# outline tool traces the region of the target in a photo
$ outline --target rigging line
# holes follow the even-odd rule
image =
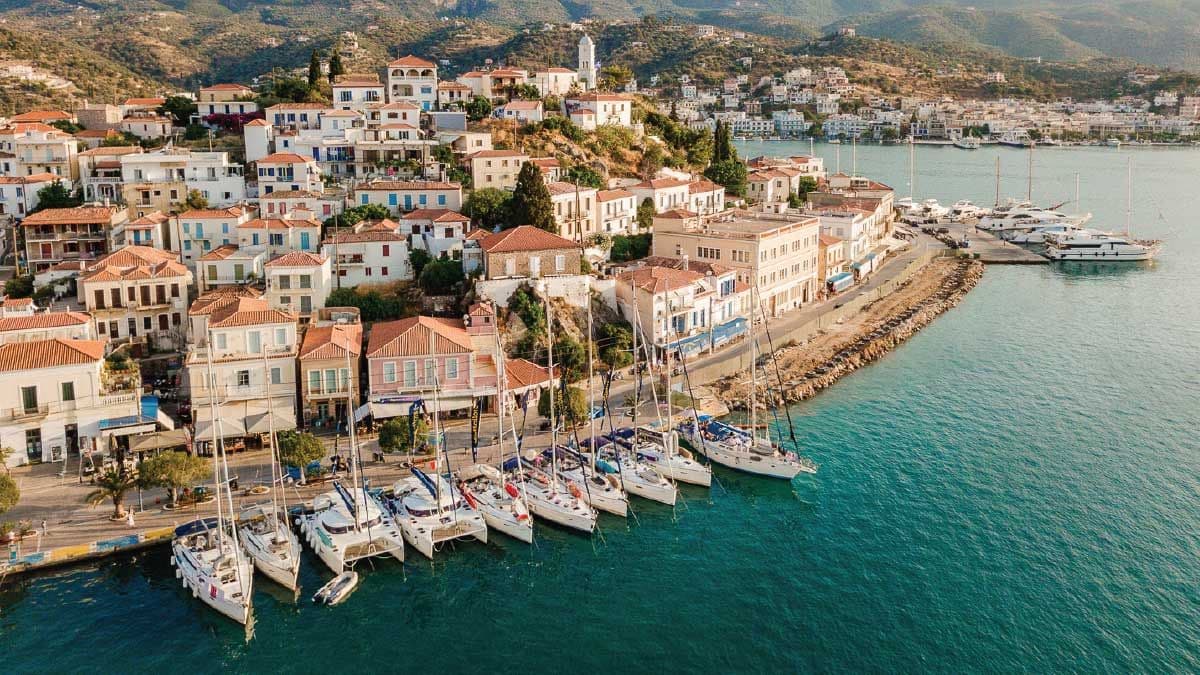
[[[699,413],[695,406],[695,399],[693,390],[691,385],[689,372],[686,364],[686,360],[680,359],[686,387],[688,388],[688,393],[693,402],[692,410],[693,414],[693,421],[696,431],[696,435],[700,441],[700,449],[710,470],[712,482],[717,484],[723,492],[728,493],[728,491],[719,480],[715,471],[712,471],[713,463],[708,453],[704,437],[700,427]],[[669,429],[668,433],[675,430]]]
[[[776,373],[778,384],[781,390],[784,386],[782,375],[772,338],[770,332],[767,318],[761,302],[761,293],[756,288],[756,293],[759,293],[759,309],[763,319],[763,325],[764,333],[768,340],[768,345],[771,351],[771,357]],[[796,438],[794,425],[790,412],[790,406],[784,405],[784,409],[787,420],[787,426],[794,451],[799,452],[799,445]],[[772,406],[772,413],[778,422],[777,412],[775,406]],[[756,367],[753,362],[750,367]]]

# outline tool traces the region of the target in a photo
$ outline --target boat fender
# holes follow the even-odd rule
[[[468,503],[472,509],[478,509],[478,504],[476,498],[470,490],[464,490],[463,495]]]
[[[575,498],[579,499],[583,498],[582,492],[578,486],[572,481],[568,481],[568,488],[570,492]]]
[[[620,483],[614,475],[610,474],[606,474],[605,477],[610,485],[614,488],[619,489],[620,487]]]
[[[519,492],[517,488],[512,484],[506,482],[504,486],[507,493],[513,498],[519,497]]]

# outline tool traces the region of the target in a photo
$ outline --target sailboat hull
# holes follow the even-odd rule
[[[244,588],[223,584],[209,577],[205,567],[188,548],[186,544],[177,540],[173,545],[173,554],[172,563],[177,567],[177,575],[181,578],[184,588],[190,590],[193,596],[224,616],[244,625],[249,621],[250,607],[249,599],[252,591],[252,566],[247,562],[241,563],[240,579],[244,580]]]
[[[519,520],[511,513],[505,510],[480,503],[479,510],[486,522],[489,529],[496,531],[525,543],[533,543],[533,518],[527,517],[523,520]]]
[[[253,562],[254,568],[271,580],[291,590],[298,589],[299,556],[300,546],[293,533],[289,530],[280,528],[279,535],[286,538],[286,556],[281,556],[271,551],[271,534],[261,535],[252,531],[248,527],[241,530],[243,543]]]

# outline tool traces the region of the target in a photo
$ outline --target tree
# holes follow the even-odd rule
[[[431,296],[442,295],[448,295],[454,292],[455,286],[464,280],[464,276],[461,261],[445,259],[432,261],[425,265],[418,279],[418,283],[423,292]]]
[[[610,259],[614,262],[621,262],[639,259],[648,256],[652,242],[652,233],[646,232],[641,234],[631,235],[614,235],[612,239],[612,246],[610,252]]]
[[[611,65],[602,67],[600,75],[600,88],[614,91],[622,89],[633,80],[634,74],[631,69],[623,65]]]
[[[637,224],[640,229],[647,230],[652,227],[654,217],[657,213],[655,206],[651,198],[645,198],[638,207],[636,214],[636,218]]]
[[[651,144],[646,146],[638,166],[638,174],[645,180],[652,180],[662,168],[665,162],[664,154],[661,148],[656,144]]]
[[[599,342],[601,346],[598,358],[611,369],[623,368],[633,362],[632,345],[633,334],[630,326],[625,321],[601,324],[600,329],[600,337]]]
[[[510,203],[511,220],[509,224],[514,226],[529,225],[557,234],[559,225],[555,222],[551,197],[539,167],[534,162],[526,162],[519,172]]]
[[[379,434],[379,441],[380,449],[386,453],[410,452],[424,445],[429,433],[429,426],[424,416],[415,416],[415,423],[411,428],[409,419],[399,417],[390,419],[382,424]]]
[[[532,101],[540,100],[540,91],[535,85],[528,83],[521,83],[509,87],[507,93],[510,100],[515,98]]]
[[[7,463],[8,458],[17,453],[14,448],[6,446],[0,446],[0,468],[3,468],[6,474],[10,473]]]
[[[679,122],[679,117],[676,102],[673,98],[670,105],[669,115],[669,119],[673,122]]]
[[[419,279],[424,269],[433,259],[428,252],[422,249],[412,249],[410,253],[410,264],[413,270],[414,278]]]
[[[789,208],[796,209],[803,208],[805,201],[797,192],[793,191],[789,193],[787,201]]]
[[[125,517],[123,502],[126,495],[138,486],[138,480],[132,475],[121,472],[114,468],[110,468],[95,479],[96,488],[85,497],[85,502],[94,508],[108,499],[112,501],[114,508],[113,520]]]
[[[168,505],[173,507],[176,503],[179,491],[211,477],[211,467],[205,459],[179,451],[172,451],[163,453],[145,461],[139,466],[139,474],[146,485],[164,487],[168,490]]]
[[[472,219],[472,222],[478,226],[491,230],[503,225],[509,218],[512,193],[495,188],[481,188],[473,191],[469,194],[463,206],[463,213]]]
[[[705,177],[725,187],[728,193],[738,196],[744,196],[747,183],[747,167],[741,162],[735,158],[712,163],[704,172]]]
[[[818,186],[818,184],[815,178],[811,176],[803,176],[799,178],[798,193],[804,199],[806,199],[809,192],[816,190]]]
[[[61,180],[57,179],[54,182],[41,189],[37,192],[38,202],[37,210],[52,208],[64,208],[78,206],[80,203]]]
[[[375,289],[359,292],[356,288],[345,287],[336,289],[332,292],[326,302],[326,306],[335,307],[355,307],[359,309],[362,320],[367,321],[376,321],[402,318],[410,314],[407,304],[402,297],[394,293],[384,294]]]
[[[318,461],[326,456],[326,449],[319,439],[309,432],[285,431],[277,435],[279,447],[279,458],[283,465],[304,468],[314,461]]]
[[[560,374],[569,381],[575,381],[581,379],[587,372],[587,351],[581,342],[570,335],[563,333],[556,340],[554,344],[554,352],[555,366],[560,369]]]
[[[468,117],[471,121],[481,121],[491,114],[493,107],[491,101],[480,95],[475,95],[465,103],[465,107]]]
[[[120,132],[103,138],[100,144],[103,147],[114,147],[135,146],[140,145],[141,139],[128,132]]]
[[[58,120],[50,123],[51,126],[69,134],[75,134],[86,129],[80,124],[66,120]]]
[[[208,201],[198,189],[194,189],[189,191],[183,205],[190,210],[200,210],[207,209],[209,205]]]
[[[329,65],[328,79],[330,83],[334,82],[338,76],[344,75],[346,71],[341,59],[340,52],[340,44],[336,44],[332,47]]]
[[[713,163],[718,163],[728,161],[737,161],[738,157],[736,150],[733,145],[731,128],[729,124],[724,122],[717,122],[716,128],[714,134],[714,145],[712,159]]]
[[[605,188],[605,183],[603,177],[596,171],[590,167],[582,164],[574,164],[567,172],[566,177],[566,181],[585,187],[591,187],[599,190]]]
[[[4,474],[0,474],[0,514],[5,513],[15,506],[19,499],[20,493],[18,486],[12,477],[7,472]]]
[[[184,133],[184,139],[187,141],[203,140],[208,134],[208,129],[199,124],[192,123],[186,125]]]
[[[197,113],[197,104],[191,99],[184,96],[171,96],[166,98],[163,104],[159,107],[158,113],[171,117],[175,126],[184,126],[188,125],[193,114]]]
[[[365,220],[380,220],[390,218],[391,214],[387,207],[380,204],[368,204],[357,206],[347,209],[340,214],[326,219],[323,224],[326,230],[332,230],[340,228],[349,228]]]
[[[553,390],[553,396],[556,420],[565,421],[568,425],[582,423],[588,419],[589,409],[586,392],[578,387],[567,387],[565,400],[569,407],[563,407],[564,398],[562,392],[558,386],[551,389],[544,389],[540,395],[537,409],[540,416],[549,417],[550,396],[549,392]]]
[[[317,50],[313,49],[311,53],[308,74],[308,83],[310,88],[315,88],[319,86],[321,77],[320,58]]]
[[[25,298],[32,297],[34,290],[34,275],[15,276],[4,283],[4,294],[11,298]]]

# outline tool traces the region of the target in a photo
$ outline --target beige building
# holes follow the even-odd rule
[[[26,248],[26,261],[32,271],[41,272],[59,262],[97,259],[109,252],[114,227],[128,220],[126,209],[122,207],[93,205],[67,208],[49,208],[27,216],[22,222]]]
[[[322,427],[347,419],[347,404],[356,409],[360,401],[360,356],[362,352],[362,329],[357,308],[333,307],[322,309],[305,332],[298,356],[303,406],[302,413],[305,425]]]
[[[594,188],[579,186],[566,182],[552,182],[547,185],[554,211],[555,221],[562,236],[582,242],[586,237],[596,233],[595,210],[597,192]]]
[[[737,280],[753,287],[752,301],[761,302],[765,311],[776,316],[813,301],[819,288],[818,267],[820,224],[816,217],[795,217],[738,210],[730,210],[709,216],[701,216],[689,211],[675,210],[654,217],[653,255],[680,258],[685,256],[698,261],[717,263],[735,269]]]
[[[515,187],[517,178],[521,168],[530,158],[526,154],[511,150],[483,150],[467,156],[475,189],[487,188],[508,189]]]
[[[145,340],[160,348],[176,348],[184,344],[186,328],[183,321],[187,306],[188,287],[192,279],[191,271],[179,261],[177,254],[145,246],[128,245],[92,263],[85,265],[80,274],[78,290],[80,300],[94,317],[99,337],[113,341]]]

